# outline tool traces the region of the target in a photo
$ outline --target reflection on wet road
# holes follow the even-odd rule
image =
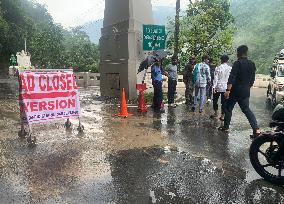
[[[32,149],[27,147],[26,141],[19,139],[17,135],[20,125],[18,117],[19,111],[16,93],[15,86],[8,83],[0,84],[0,203],[280,203],[284,202],[284,190],[280,187],[272,185],[262,180],[253,170],[248,158],[250,127],[244,115],[236,108],[233,118],[231,130],[229,135],[218,132],[219,121],[209,120],[210,106],[204,114],[192,113],[182,104],[175,109],[167,109],[165,114],[153,114],[151,110],[146,116],[137,116],[135,107],[128,110],[135,114],[127,119],[123,119],[112,117],[118,111],[116,106],[100,100],[98,88],[81,90],[82,122],[85,127],[85,134],[77,134],[78,119],[72,120],[73,130],[67,133],[63,127],[64,121],[50,124],[33,125],[33,134],[37,137],[38,145]],[[257,117],[262,128],[269,130],[267,126],[272,111],[265,108],[265,89],[254,89],[251,106]]]

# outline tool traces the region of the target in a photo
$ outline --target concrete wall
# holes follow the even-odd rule
[[[254,82],[254,87],[265,88],[267,88],[269,84],[270,76],[268,75],[257,74],[256,77],[255,84]]]
[[[96,86],[100,86],[100,74],[98,73],[81,72],[80,72],[74,72],[76,79],[77,86],[82,87]]]
[[[75,73],[77,85],[81,87],[96,86],[100,86],[100,75],[99,73],[79,72],[80,73],[76,72]],[[270,77],[267,75],[262,75],[258,74],[257,76],[256,74],[256,80],[254,84],[254,87],[263,88],[267,88],[268,86]],[[152,88],[152,86],[151,73],[147,73],[145,80],[145,84],[146,83],[148,88]],[[185,88],[185,86],[183,82],[183,75],[179,75],[177,86],[177,88]],[[113,76],[113,80],[108,82],[109,84],[120,83],[115,80],[115,75]],[[164,88],[167,88],[167,82],[164,82],[163,85]]]

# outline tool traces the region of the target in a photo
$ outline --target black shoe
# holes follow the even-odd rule
[[[191,110],[193,112],[195,112],[195,107],[192,107]]]
[[[163,109],[154,109],[154,112],[157,113],[165,113],[165,110]]]
[[[200,108],[199,113],[202,113],[204,111],[201,109]]]
[[[222,126],[217,129],[220,131],[222,131],[228,133],[229,132],[229,128],[224,128],[226,127]]]
[[[255,139],[261,135],[261,132],[256,133],[256,132],[255,130],[251,136],[250,134],[250,139],[253,139],[251,140]]]

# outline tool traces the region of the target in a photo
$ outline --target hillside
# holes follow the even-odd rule
[[[282,27],[284,20],[284,0],[273,0],[273,2],[265,0],[232,0],[231,10],[234,17],[237,30],[234,37],[234,48],[242,44],[248,44],[250,51],[250,57],[256,62],[258,73],[263,73],[267,74],[276,53],[284,48],[284,32]],[[167,24],[168,17],[173,17],[175,14],[175,7],[154,7],[153,10],[154,14],[154,18],[157,24]],[[100,20],[95,22],[90,22],[82,26],[84,31],[89,35],[92,42],[98,43],[100,36],[100,30],[104,20]]]
[[[284,48],[284,33],[283,28],[284,16],[283,12],[284,8],[284,0],[275,0],[271,1],[263,0],[232,0],[232,12],[235,17],[237,31],[235,35],[234,46],[236,47],[241,44],[247,44],[250,49],[250,57],[256,62],[257,68],[259,73],[268,73],[270,67],[275,55],[279,51]]]
[[[86,32],[89,36],[91,41],[95,43],[98,43],[101,35],[101,29],[103,26],[103,20],[99,20],[97,21],[89,22],[83,25],[82,26],[82,31]],[[175,15],[175,8],[173,7],[159,6],[161,7],[154,7],[153,9],[153,13],[154,19],[157,24],[163,25],[167,24],[167,21],[168,17],[171,17]]]

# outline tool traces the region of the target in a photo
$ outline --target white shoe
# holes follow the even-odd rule
[[[209,99],[208,98],[207,103],[211,103],[211,99]]]

